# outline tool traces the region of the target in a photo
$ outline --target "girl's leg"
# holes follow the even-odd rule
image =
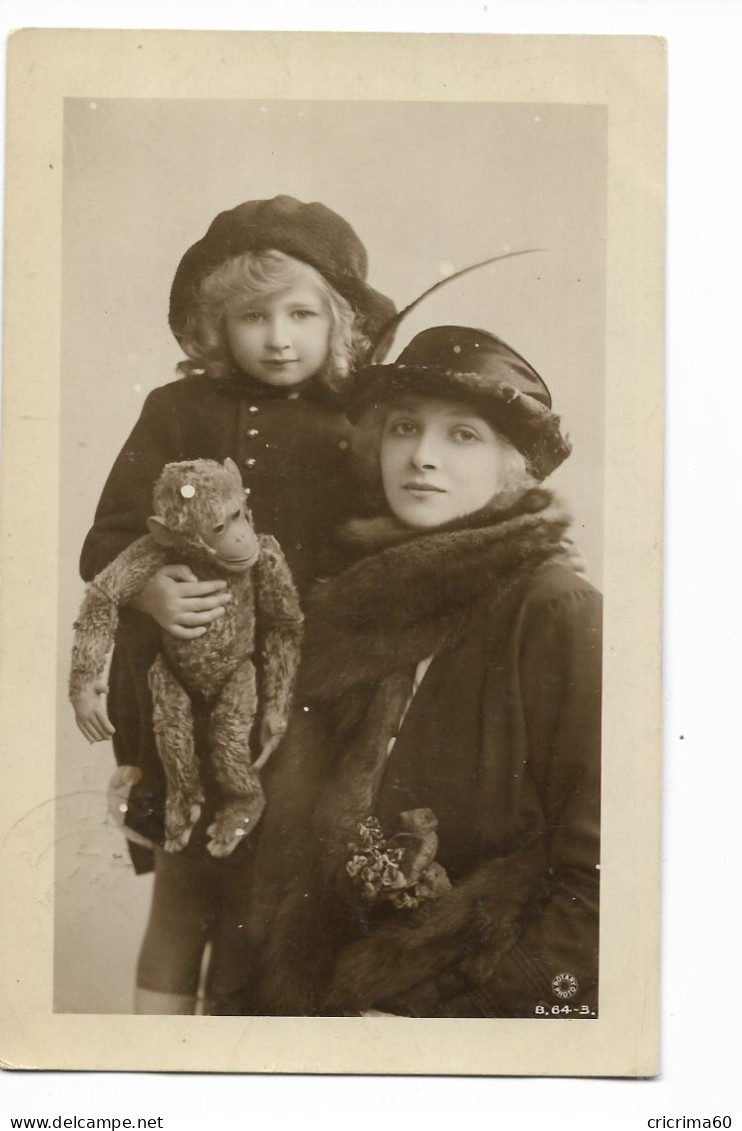
[[[248,933],[247,909],[249,904],[249,888],[252,852],[246,851],[244,862],[231,859],[222,863],[221,902],[212,937],[212,950],[206,978],[206,994],[203,1013],[236,1011],[245,1014],[251,1013],[256,965],[253,949]]]
[[[221,897],[209,861],[187,858],[157,848],[155,852],[155,878],[150,915],[138,962],[135,1007],[136,1013],[183,1014],[194,1012],[200,972],[205,947],[214,927]]]
[[[134,1004],[134,1013],[141,1015],[194,1015],[196,1006],[196,995],[181,995],[144,989],[137,985],[135,989]]]

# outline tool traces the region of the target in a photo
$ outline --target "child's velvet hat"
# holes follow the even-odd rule
[[[560,418],[551,411],[551,396],[545,382],[527,361],[499,338],[485,330],[456,326],[438,326],[423,331],[414,337],[394,363],[367,366],[356,374],[349,391],[346,410],[351,420],[356,421],[370,409],[379,408],[406,395],[420,395],[434,398],[461,400],[469,404],[526,457],[531,472],[541,481],[565,461],[572,447],[560,430]]]
[[[217,215],[202,238],[187,250],[177,268],[170,296],[169,325],[179,342],[184,332],[187,314],[204,278],[225,261],[251,251],[275,249],[314,267],[349,304],[360,317],[360,328],[371,338],[394,315],[395,307],[391,300],[371,287],[367,282],[368,260],[365,248],[352,227],[335,212],[318,202],[304,203],[290,196],[283,195],[267,200],[248,201]]]

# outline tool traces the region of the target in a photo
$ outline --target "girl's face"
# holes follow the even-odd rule
[[[411,397],[396,405],[386,419],[381,441],[381,469],[383,486],[387,501],[395,517],[407,526],[416,529],[431,528],[480,509],[504,487],[513,470],[514,457],[520,459],[519,455],[487,422],[465,403]]]
[[[244,373],[271,386],[286,387],[297,385],[314,376],[327,360],[332,319],[321,294],[311,283],[292,287],[278,293],[253,300],[243,307],[233,308],[226,314],[226,328],[228,343],[235,362]]]

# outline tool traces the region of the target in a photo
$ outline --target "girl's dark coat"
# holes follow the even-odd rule
[[[549,496],[539,488],[502,510],[441,531],[406,538],[371,555],[322,588],[310,613],[294,723],[267,773],[267,809],[258,839],[252,890],[246,908],[262,970],[257,984],[236,1008],[247,1012],[348,1014],[373,1008],[421,1016],[536,1016],[536,1006],[564,1005],[597,1013],[601,618],[599,594],[564,563],[558,546],[566,525],[547,508]],[[439,858],[454,885],[450,894],[415,911],[370,909],[354,898],[344,869],[356,825],[373,811],[391,834],[400,810],[431,807],[439,820]],[[390,757],[385,755],[408,696],[415,664],[433,651],[436,655],[410,707]],[[552,982],[570,973],[580,988],[566,1000],[556,995]]]
[[[152,486],[166,463],[195,458],[234,459],[250,492],[248,500],[258,532],[273,534],[280,543],[300,591],[323,569],[322,552],[338,519],[350,513],[348,458],[348,424],[332,394],[315,383],[300,392],[275,390],[241,375],[217,380],[202,376],[186,377],[154,390],[147,398],[140,417],[112,468],[81,554],[81,575],[89,581],[129,544],[147,532],[146,519],[152,512]],[[114,747],[118,763],[138,766],[144,773],[130,800],[127,822],[145,837],[161,841],[164,778],[154,744],[147,674],[159,647],[159,630],[150,617],[129,610],[122,615],[109,681],[109,712],[116,728]],[[151,868],[151,853],[132,844],[132,856],[138,872]],[[199,850],[199,839],[194,837],[192,851]]]

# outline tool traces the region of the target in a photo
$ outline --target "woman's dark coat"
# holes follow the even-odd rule
[[[260,962],[261,974],[241,1005],[245,1011],[286,1014],[354,1014],[371,1008],[421,1016],[536,1016],[555,1005],[597,1015],[601,656],[600,595],[565,563],[559,546],[566,525],[548,505],[550,496],[539,488],[497,513],[481,512],[469,522],[403,539],[376,551],[321,589],[309,618],[296,716],[267,776],[268,807],[258,837],[254,885],[247,908]],[[416,910],[370,908],[354,897],[345,868],[358,823],[374,812],[388,834],[394,833],[400,811],[428,806],[438,816],[439,859],[454,886],[449,894]],[[386,752],[408,697],[415,664],[435,653],[388,758]]]
[[[112,468],[81,554],[81,575],[89,581],[124,548],[147,531],[146,519],[152,512],[152,489],[165,463],[197,458],[234,459],[241,469],[257,531],[274,535],[281,545],[300,591],[323,569],[322,554],[340,517],[350,514],[348,458],[348,424],[329,390],[313,382],[302,390],[276,390],[241,375],[218,380],[196,374],[157,388],[147,397],[139,419]],[[158,649],[159,629],[149,616],[130,610],[122,615],[109,681],[108,711],[117,730],[113,742],[118,763],[138,766],[144,775],[130,798],[127,824],[156,843],[162,839],[162,811],[165,783],[154,742],[147,674]],[[151,853],[132,845],[132,856],[138,872],[151,868]],[[200,837],[193,837],[193,850],[199,850]]]

